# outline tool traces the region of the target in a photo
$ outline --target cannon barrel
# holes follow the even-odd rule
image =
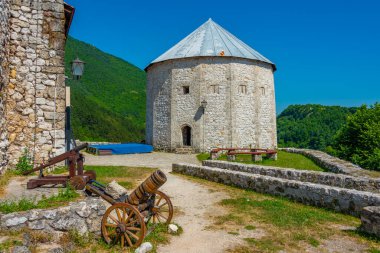
[[[134,205],[138,205],[143,198],[148,194],[152,194],[156,192],[167,180],[166,175],[160,170],[158,170],[153,173],[130,194],[128,196],[126,200],[127,203]]]

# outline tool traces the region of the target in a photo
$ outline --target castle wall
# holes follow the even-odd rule
[[[8,143],[7,132],[5,128],[5,120],[4,116],[5,110],[5,101],[6,97],[4,92],[8,83],[9,69],[8,63],[9,53],[9,40],[10,36],[9,31],[9,11],[10,5],[9,0],[0,1],[0,174],[5,167],[8,161],[7,151]]]
[[[9,162],[11,167],[16,164],[24,149],[28,149],[38,163],[53,155],[64,152],[65,90],[64,64],[65,28],[64,5],[62,0],[12,0],[10,8],[9,30],[10,34],[9,51],[9,81],[4,91],[6,97],[4,118],[6,122],[6,129],[8,133],[9,147],[8,145]]]
[[[147,69],[147,102],[148,106],[147,115],[147,141],[157,148],[161,148],[163,143],[166,149],[174,149],[182,146],[182,127],[188,124],[192,129],[192,147],[198,151],[205,151],[213,147],[244,147],[277,148],[273,70],[270,64],[250,60],[227,57],[199,57],[173,60],[155,64]],[[207,100],[207,106],[204,112],[201,106],[203,100]],[[184,87],[189,87],[189,95],[183,92]],[[171,127],[161,127],[157,130],[155,127],[163,124]],[[165,106],[161,102],[165,100]]]

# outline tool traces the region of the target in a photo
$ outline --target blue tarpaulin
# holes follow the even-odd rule
[[[95,148],[99,150],[111,150],[113,155],[114,154],[128,154],[145,153],[149,153],[153,151],[153,147],[151,145],[135,143],[127,143],[123,144],[115,144],[95,145],[90,145],[90,147]]]

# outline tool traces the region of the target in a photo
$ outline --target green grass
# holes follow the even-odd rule
[[[279,167],[286,168],[290,168],[303,170],[324,171],[326,170],[316,164],[308,158],[300,154],[289,153],[284,151],[278,151],[278,159],[276,160],[268,159],[263,156],[263,161],[259,162],[253,162],[250,155],[236,155],[236,162],[248,164],[255,164],[262,165]],[[201,161],[205,160],[209,158],[209,153],[202,153],[197,155],[198,160]],[[218,160],[227,160],[227,155],[221,155]]]
[[[58,195],[54,195],[47,198],[45,197],[38,201],[37,202],[33,199],[22,198],[22,199],[15,201],[8,201],[0,202],[0,212],[5,213],[10,213],[14,212],[25,211],[33,209],[41,209],[59,206],[66,204],[69,202],[74,200],[79,197],[79,193],[73,190],[69,187],[63,189],[59,189]]]
[[[152,173],[158,169],[153,168],[139,167],[114,166],[85,166],[85,170],[93,170],[96,172],[97,178],[96,180],[100,182],[105,184],[110,182],[114,180],[124,187],[128,189],[133,189],[138,186],[139,182],[147,177]]]
[[[360,223],[360,219],[354,217],[329,210],[305,205],[281,197],[277,197],[252,191],[224,185],[193,177],[180,175],[185,178],[206,186],[214,192],[225,192],[229,197],[219,202],[227,214],[219,216],[212,216],[213,224],[210,229],[236,232],[244,229],[249,230],[254,236],[257,232],[260,238],[253,238],[249,235],[244,239],[245,243],[229,251],[234,253],[257,252],[277,252],[281,250],[288,252],[304,252],[306,247],[318,248],[317,253],[325,240],[332,240],[336,236],[368,247],[368,252],[378,253],[375,249],[380,249],[380,240],[374,238],[370,236],[357,231],[350,231],[342,230],[341,227],[359,227]]]

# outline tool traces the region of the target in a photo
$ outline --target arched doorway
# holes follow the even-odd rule
[[[182,134],[183,142],[183,146],[191,146],[191,127],[186,125],[187,126],[182,127]]]

